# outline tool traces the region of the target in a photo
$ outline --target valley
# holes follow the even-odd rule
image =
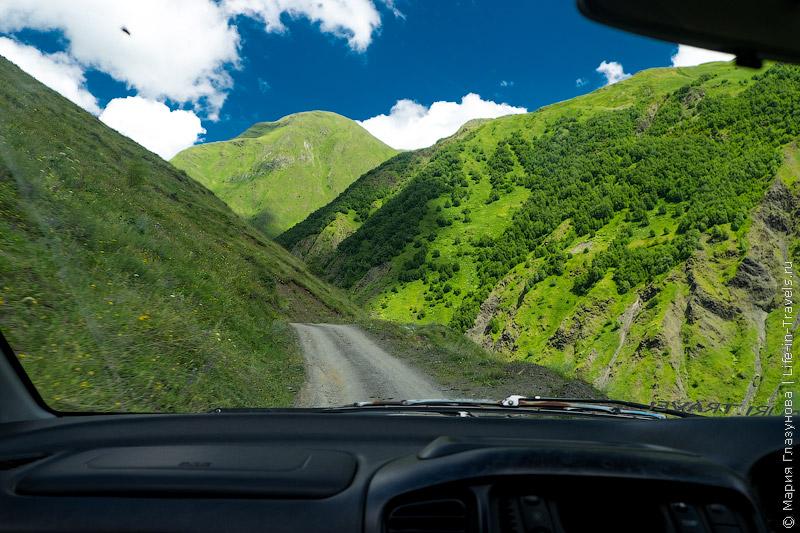
[[[429,374],[451,394],[504,394],[512,378],[534,390],[555,394],[570,389],[593,395],[591,387],[532,364],[522,372],[512,363],[483,350],[448,329],[425,326],[412,328],[370,319],[346,292],[313,275],[302,261],[269,239],[189,175],[109,127],[0,57],[0,179],[0,329],[47,405],[61,412],[203,412],[219,407],[286,407],[294,405],[310,381],[302,345],[291,323],[325,323],[335,330],[355,323],[366,332],[358,336],[404,362]]]
[[[544,365],[568,377],[586,380],[610,396],[646,402],[656,399],[697,399],[762,405],[770,402],[779,377],[777,312],[777,276],[785,256],[794,257],[798,249],[798,153],[800,78],[796,68],[777,65],[758,71],[714,63],[691,68],[652,69],[587,95],[528,113],[465,126],[459,133],[425,150],[399,155],[361,177],[336,199],[276,240],[308,262],[314,271],[347,290],[376,317],[403,323],[449,325],[487,349],[511,359]]]
[[[780,375],[780,313],[777,285],[782,265],[800,252],[800,69],[774,64],[756,72],[717,62],[690,68],[652,69],[586,95],[525,114],[468,122],[455,134],[425,149],[396,153],[350,120],[327,112],[302,113],[255,125],[234,140],[193,146],[168,163],[116,132],[1,59],[0,111],[0,207],[2,211],[0,325],[35,381],[44,385],[47,402],[61,410],[194,411],[219,407],[309,405],[315,374],[326,405],[337,403],[338,393],[323,394],[325,380],[342,373],[351,354],[361,367],[386,360],[424,378],[422,389],[452,397],[498,398],[510,394],[608,397],[644,402],[674,400],[760,405],[774,403]],[[362,376],[340,391],[370,389],[370,397],[403,392],[397,382],[372,390],[372,378]],[[348,352],[354,343],[372,348]]]

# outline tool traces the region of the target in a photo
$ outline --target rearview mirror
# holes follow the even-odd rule
[[[737,64],[746,66],[759,67],[764,58],[796,63],[800,63],[800,0],[577,0],[578,8],[586,17],[606,25],[649,37],[737,55]]]

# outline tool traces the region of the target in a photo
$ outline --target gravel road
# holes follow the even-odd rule
[[[445,397],[441,390],[427,376],[387,353],[366,336],[357,326],[326,324],[297,324],[291,324],[298,333],[306,361],[307,380],[298,397],[297,407],[320,407],[339,406],[359,401],[402,399],[429,399]]]

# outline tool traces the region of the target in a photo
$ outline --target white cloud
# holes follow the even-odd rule
[[[438,140],[453,134],[467,121],[477,118],[495,118],[504,115],[526,113],[528,109],[521,107],[515,107],[508,104],[484,100],[478,94],[470,93],[463,97],[460,103],[444,101],[434,102],[429,108],[408,99],[398,100],[388,115],[383,114],[358,122],[373,135],[395,149],[415,149],[432,145]]]
[[[267,31],[276,32],[284,32],[286,28],[281,19],[281,15],[285,13],[294,18],[304,17],[315,23],[319,23],[321,31],[347,39],[351,48],[358,51],[364,51],[371,42],[373,33],[381,24],[380,15],[371,0],[224,0],[224,9],[231,15],[241,14],[262,20],[265,24]]]
[[[363,51],[370,44],[373,32],[380,26],[380,15],[371,0],[169,0],[49,0],[45,2],[30,0],[1,0],[0,5],[0,32],[13,33],[28,28],[38,30],[60,30],[68,42],[66,54],[85,68],[95,68],[128,85],[145,98],[193,104],[196,111],[201,111],[211,120],[216,120],[233,82],[228,70],[238,67],[240,36],[232,18],[242,15],[263,20],[267,31],[286,31],[280,16],[304,17],[319,25],[320,30],[345,38],[353,49]]]
[[[235,64],[238,59],[239,36],[235,27],[230,26],[225,12],[212,0],[172,0],[168,2],[155,0],[119,1],[97,0],[50,0],[43,2],[24,0],[4,0],[0,5],[0,31],[13,32],[26,28],[42,30],[61,30],[69,44],[67,53],[86,67],[96,68],[129,85],[146,98],[190,102],[207,109],[210,117],[214,120],[225,99],[225,92],[233,82],[223,67]],[[129,30],[130,36],[120,30],[123,26]]]
[[[698,48],[686,45],[680,44],[671,59],[673,67],[695,66],[704,63],[718,61],[730,61],[736,57],[730,54]]]
[[[514,81],[502,80],[500,82],[500,86],[503,87],[512,87],[516,84],[515,83]]]
[[[67,55],[61,52],[53,54],[44,54],[34,47],[22,44],[5,37],[0,37],[0,54],[36,79],[96,116],[100,111],[96,98],[86,89],[84,72],[83,68]]]
[[[168,160],[181,150],[195,144],[206,131],[201,125],[201,121],[193,111],[173,110],[163,103],[137,96],[132,97],[117,98],[110,101],[99,117],[107,125]]]
[[[608,62],[604,60],[597,68],[596,71],[601,74],[606,78],[606,85],[610,85],[630,77],[632,74],[625,73],[623,67],[620,63],[614,61]]]
[[[577,78],[575,81],[575,86],[578,88],[582,87],[588,84],[588,80],[587,80],[583,78]]]

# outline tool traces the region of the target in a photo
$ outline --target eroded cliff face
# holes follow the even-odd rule
[[[779,379],[780,353],[777,347],[783,335],[778,319],[782,312],[782,295],[779,289],[783,282],[785,262],[791,261],[800,241],[800,177],[797,146],[786,148],[784,164],[738,235],[731,232],[722,238],[704,237],[695,253],[656,282],[621,295],[611,290],[583,297],[569,296],[562,302],[549,302],[543,307],[553,309],[562,304],[571,308],[554,332],[542,331],[537,316],[532,316],[529,309],[534,302],[541,309],[543,294],[529,294],[518,271],[500,281],[484,303],[468,336],[484,347],[528,360],[543,363],[587,380],[610,395],[649,401],[654,399],[720,401],[746,406],[772,404]],[[591,240],[568,246],[577,255],[596,244]]]

